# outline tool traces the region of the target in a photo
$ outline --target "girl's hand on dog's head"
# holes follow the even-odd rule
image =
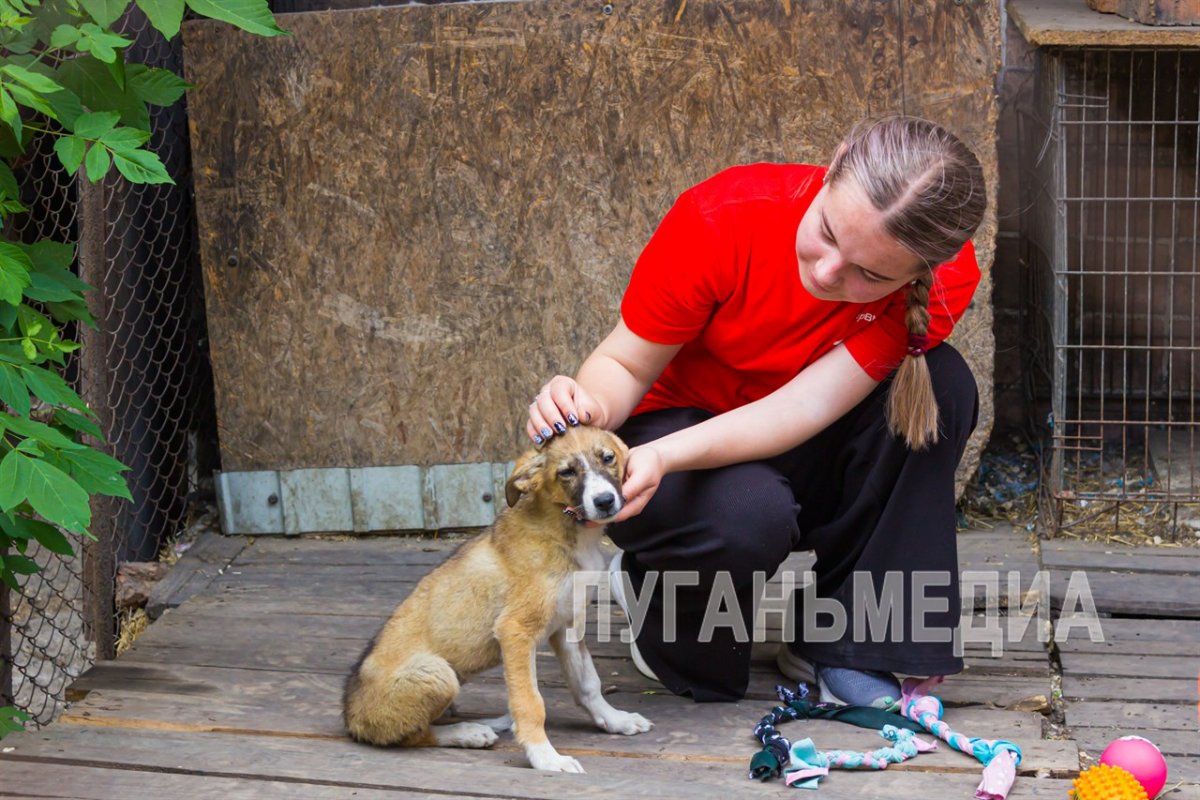
[[[572,378],[560,375],[551,379],[538,393],[529,405],[526,432],[535,445],[541,445],[557,434],[565,433],[568,427],[592,423],[596,404],[589,394]]]
[[[621,511],[613,518],[612,522],[621,522],[640,513],[655,493],[665,473],[665,463],[660,452],[651,445],[643,445],[632,448],[627,461],[622,493],[626,502]]]

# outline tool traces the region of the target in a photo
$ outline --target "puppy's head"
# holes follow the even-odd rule
[[[509,506],[514,506],[524,494],[540,495],[546,502],[559,505],[582,521],[604,522],[617,514],[624,505],[621,489],[628,449],[616,435],[597,427],[570,427],[565,434],[555,436],[541,448],[528,451],[519,458],[506,486],[506,498]]]

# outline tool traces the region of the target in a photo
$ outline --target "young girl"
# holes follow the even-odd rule
[[[983,172],[973,153],[948,131],[923,119],[896,117],[857,126],[837,149],[830,166],[755,164],[726,170],[681,194],[645,248],[632,273],[616,327],[585,360],[575,378],[558,375],[545,384],[529,408],[527,430],[535,444],[582,422],[617,431],[632,448],[622,491],[629,501],[608,533],[621,550],[611,568],[628,579],[613,585],[628,611],[631,590],[641,626],[632,652],[638,667],[674,692],[702,701],[739,699],[747,688],[757,573],[769,578],[793,549],[815,550],[815,595],[829,623],[821,631],[796,623],[777,663],[793,679],[817,679],[825,699],[859,705],[879,704],[900,693],[893,672],[927,676],[962,671],[952,643],[960,612],[954,505],[954,473],[977,416],[976,383],[961,356],[943,341],[967,307],[980,277],[971,240],[986,206]],[[737,607],[745,626],[705,624],[705,613]],[[891,610],[892,617],[862,625],[866,608]],[[715,608],[713,587],[733,589]]]

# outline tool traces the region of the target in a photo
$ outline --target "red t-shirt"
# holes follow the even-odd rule
[[[729,168],[683,193],[668,212],[637,261],[620,308],[625,323],[635,334],[658,344],[684,344],[633,413],[673,407],[696,407],[720,414],[768,395],[841,342],[865,371],[878,381],[888,377],[906,353],[905,287],[877,301],[864,304],[819,300],[808,293],[801,283],[794,240],[800,220],[821,187],[825,168],[805,165],[762,163]],[[930,346],[942,342],[969,304],[981,276],[970,241],[953,260],[937,267],[930,295]]]

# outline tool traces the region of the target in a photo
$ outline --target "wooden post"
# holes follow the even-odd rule
[[[100,428],[107,433],[112,430],[108,364],[107,353],[111,345],[108,266],[105,254],[106,224],[104,210],[107,179],[93,184],[79,176],[79,192],[80,248],[78,256],[80,278],[96,288],[88,297],[88,303],[98,326],[97,330],[80,325],[80,395],[97,416]],[[88,636],[96,643],[96,659],[112,659],[115,655],[114,595],[117,500],[96,494],[91,501],[92,518],[91,531],[96,539],[83,542],[83,582],[84,628]]]
[[[11,590],[6,584],[0,584],[0,707],[13,705],[14,699],[12,665],[12,617]],[[7,555],[7,547],[0,547],[0,557]]]

